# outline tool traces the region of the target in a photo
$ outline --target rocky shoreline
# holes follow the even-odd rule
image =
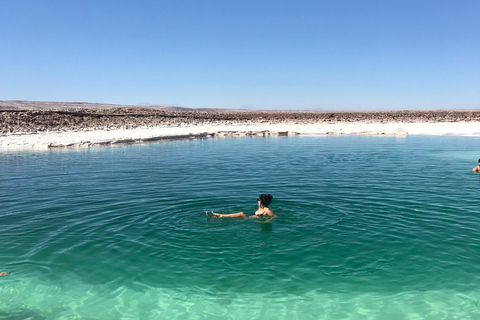
[[[69,103],[24,102],[20,101],[0,101],[0,136],[16,134],[33,134],[45,132],[60,132],[102,130],[129,129],[152,127],[205,126],[218,125],[243,125],[264,123],[275,124],[325,124],[348,123],[432,123],[455,122],[480,122],[480,110],[456,110],[384,111],[339,111],[335,112],[327,111],[256,111],[217,109],[212,110],[163,107],[133,107],[129,106]]]

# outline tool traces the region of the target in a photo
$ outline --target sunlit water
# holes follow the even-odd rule
[[[317,136],[309,137],[246,138],[194,140],[98,149],[0,153],[0,270],[10,274],[0,278],[0,319],[480,319],[480,175],[470,172],[480,155],[480,139],[460,137]],[[270,223],[233,219],[206,219],[205,210],[223,213],[243,211],[251,215],[256,209],[256,200],[260,193],[270,193],[275,197],[270,207],[279,217]]]

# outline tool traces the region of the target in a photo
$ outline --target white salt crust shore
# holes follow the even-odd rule
[[[84,148],[100,146],[110,146],[128,143],[141,143],[166,139],[198,138],[215,137],[246,136],[310,135],[396,135],[400,136],[411,135],[431,135],[480,136],[480,122],[444,122],[442,123],[343,123],[327,124],[323,123],[301,124],[274,124],[268,123],[244,124],[190,125],[174,127],[147,127],[143,128],[60,132],[45,132],[34,134],[22,134],[18,133],[4,136],[0,136],[0,151],[17,150],[24,150],[58,148]]]

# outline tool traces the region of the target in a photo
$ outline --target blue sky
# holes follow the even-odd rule
[[[188,107],[266,109],[353,110],[433,109],[480,108],[480,0],[392,1],[380,0],[332,1],[203,1],[47,0],[0,0],[0,100],[71,101],[130,104],[170,105]]]

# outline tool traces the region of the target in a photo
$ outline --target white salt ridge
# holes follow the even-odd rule
[[[0,150],[25,149],[47,149],[53,147],[88,147],[102,145],[112,145],[118,143],[137,143],[168,138],[189,138],[214,136],[271,135],[320,135],[335,134],[384,135],[447,135],[470,136],[480,136],[480,122],[446,122],[442,123],[344,123],[328,124],[324,123],[302,124],[273,124],[269,123],[247,124],[187,125],[176,127],[149,127],[130,129],[122,129],[62,132],[45,132],[34,134],[16,134],[0,136]]]

